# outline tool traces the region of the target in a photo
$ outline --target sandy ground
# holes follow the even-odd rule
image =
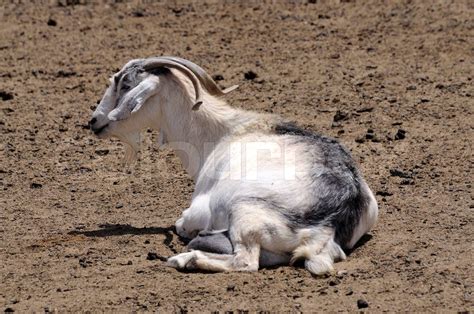
[[[279,1],[226,2],[170,2],[66,5],[74,1],[64,0],[62,5],[1,4],[0,9],[0,306],[3,310],[26,311],[147,311],[354,311],[365,302],[371,311],[473,311],[473,146],[474,5],[473,1],[314,1],[283,4]],[[173,224],[189,203],[193,185],[171,150],[158,150],[156,131],[145,132],[142,156],[131,175],[124,172],[120,164],[124,147],[115,140],[97,140],[87,129],[87,120],[108,83],[107,78],[131,58],[173,54],[195,61],[214,75],[222,75],[221,86],[241,85],[228,99],[232,105],[261,112],[273,112],[298,122],[301,126],[338,138],[351,150],[370,186],[376,192],[380,207],[379,223],[347,260],[335,265],[339,274],[315,279],[303,268],[285,267],[261,270],[257,273],[182,273],[164,266],[163,261],[148,256],[169,256],[184,250],[184,244],[174,233]],[[246,80],[244,74],[252,70],[258,77]]]

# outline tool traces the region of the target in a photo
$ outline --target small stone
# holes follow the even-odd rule
[[[415,90],[418,88],[414,85],[409,85],[411,86],[407,86],[406,89],[406,90],[410,91]]]
[[[406,135],[406,131],[402,129],[398,129],[397,133],[395,135],[395,140],[401,140],[405,139]]]
[[[371,140],[375,139],[375,134],[373,130],[372,129],[368,129],[365,137],[367,140]]]
[[[57,26],[57,23],[54,19],[50,18],[49,18],[47,22],[47,25],[50,26]]]
[[[9,307],[7,307],[4,311],[4,313],[14,313],[15,312],[14,309],[13,309]]]
[[[412,175],[409,173],[402,171],[398,169],[390,169],[390,175],[394,177],[406,178],[408,179],[412,178]]]
[[[147,260],[158,260],[156,259],[163,261],[167,261],[167,258],[163,256],[156,254],[158,253],[153,252],[149,252],[147,255]]]
[[[340,54],[338,53],[337,53],[330,55],[330,58],[333,59],[339,59],[340,58]]]
[[[117,203],[115,207],[117,209],[124,207],[123,206],[123,204],[121,203]]]
[[[244,73],[244,78],[248,80],[254,80],[257,76],[257,74],[256,73],[252,71],[247,71],[249,72]]]
[[[132,12],[132,16],[137,17],[144,17],[145,15],[144,11],[140,9],[137,9]]]
[[[157,253],[151,252],[149,252],[147,256],[147,260],[154,260],[158,259],[158,257]]]
[[[216,81],[220,81],[224,80],[224,79],[223,75],[219,74],[216,74],[215,76],[214,74],[212,78]]]
[[[357,305],[359,309],[366,308],[368,308],[369,307],[368,302],[362,299],[358,299],[360,300],[357,300]]]
[[[37,189],[42,188],[42,184],[34,182],[30,184],[30,188]]]
[[[109,153],[109,149],[99,149],[95,150],[95,153],[100,156],[104,156],[108,154]]]
[[[13,99],[13,95],[10,93],[4,91],[0,91],[0,99],[3,101],[7,101]]]
[[[150,239],[149,241],[148,239],[144,241],[144,244],[150,244]]]
[[[227,286],[227,291],[235,291],[235,285],[231,284]]]
[[[340,280],[336,278],[337,279],[334,279],[330,280],[328,284],[330,285],[328,286],[335,286],[339,284],[340,282]]]
[[[340,121],[347,120],[349,116],[348,113],[341,111],[338,110],[334,116],[333,119],[334,122],[338,122]]]
[[[381,196],[387,197],[388,196],[392,196],[393,194],[393,193],[386,191],[384,191],[380,190],[382,191],[378,191],[377,190],[376,195]]]

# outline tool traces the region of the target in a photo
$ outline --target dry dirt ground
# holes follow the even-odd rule
[[[8,311],[152,311],[353,311],[366,304],[371,311],[473,311],[473,145],[474,5],[473,1],[317,1],[285,3],[278,1],[171,2],[87,4],[80,0],[38,5],[1,3],[0,10],[0,210],[0,307]],[[106,88],[108,77],[131,58],[175,54],[196,62],[213,74],[222,76],[219,85],[241,84],[228,100],[232,105],[262,112],[273,112],[298,122],[301,126],[335,137],[349,147],[381,205],[378,224],[346,260],[335,265],[339,274],[315,278],[302,268],[286,267],[261,270],[257,273],[183,273],[166,267],[160,258],[184,251],[185,245],[174,233],[173,224],[190,201],[193,185],[171,150],[158,150],[156,131],[145,132],[141,159],[131,174],[122,170],[123,145],[114,140],[98,140],[86,129],[90,114]],[[247,74],[250,70],[258,76],[252,79]]]

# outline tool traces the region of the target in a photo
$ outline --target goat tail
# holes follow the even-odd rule
[[[301,245],[294,249],[290,264],[292,264],[296,261],[300,260],[304,260],[305,268],[314,275],[319,275],[331,272],[334,270],[333,264],[337,261],[346,259],[346,255],[342,249],[334,240],[334,232],[316,232],[316,234],[312,234],[311,238],[308,238],[307,235],[303,237]]]

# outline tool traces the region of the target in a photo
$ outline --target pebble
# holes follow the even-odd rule
[[[244,74],[244,78],[248,80],[254,80],[257,76],[258,75],[254,72],[250,70],[251,71],[249,71],[245,73]]]
[[[7,101],[13,99],[13,95],[9,93],[4,91],[0,91],[0,99],[3,101]]]
[[[357,300],[357,305],[359,309],[366,308],[370,307],[369,306],[368,302],[362,299],[358,299],[360,300]]]
[[[338,110],[334,116],[333,119],[334,122],[338,122],[340,121],[347,120],[349,116],[348,113]]]
[[[156,259],[163,261],[167,261],[167,258],[163,256],[161,256],[154,252],[149,252],[146,259],[149,260],[158,260]]]
[[[395,135],[395,140],[401,140],[405,139],[406,135],[406,131],[402,129],[398,129],[397,133]]]
[[[49,18],[47,22],[47,25],[50,26],[57,26],[57,23],[54,19],[50,18]]]
[[[42,188],[42,184],[34,182],[30,184],[30,188],[37,189]]]

